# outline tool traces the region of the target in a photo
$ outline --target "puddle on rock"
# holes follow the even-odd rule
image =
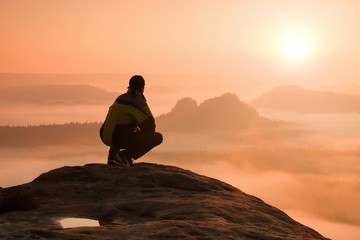
[[[62,227],[64,228],[68,228],[85,227],[96,227],[100,226],[98,221],[97,220],[82,218],[65,218],[59,221]]]

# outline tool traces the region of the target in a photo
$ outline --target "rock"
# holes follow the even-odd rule
[[[245,193],[223,182],[185,170],[176,167],[144,163],[138,163],[133,168],[127,169],[100,164],[89,164],[84,166],[64,167],[50,171],[41,175],[30,183],[0,190],[0,203],[18,197],[32,204],[22,204],[3,209],[0,218],[0,239],[7,239],[123,239],[228,239],[300,239],[327,239],[315,231],[293,220],[283,212],[267,204],[261,200]],[[101,226],[95,227],[80,227],[64,229],[59,223],[59,219],[70,218],[85,218],[98,220]]]
[[[157,127],[160,131],[183,132],[197,133],[200,132],[228,132],[232,133],[244,130],[255,126],[263,128],[272,127],[280,127],[283,125],[281,122],[268,119],[259,115],[259,113],[253,108],[238,98],[235,94],[227,93],[220,96],[208,99],[203,102],[199,105],[197,105],[196,101],[190,98],[185,98],[178,101],[173,109],[169,113],[161,115],[156,119]]]

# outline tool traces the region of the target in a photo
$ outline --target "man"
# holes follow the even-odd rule
[[[100,135],[104,144],[110,147],[108,158],[108,164],[113,165],[123,165],[128,168],[132,165],[133,161],[139,158],[156,146],[162,143],[163,139],[161,134],[155,131],[155,121],[143,94],[144,93],[145,81],[143,77],[139,75],[135,75],[130,79],[127,93],[120,95],[110,107],[105,120],[100,130]]]

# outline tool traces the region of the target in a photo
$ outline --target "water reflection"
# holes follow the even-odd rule
[[[96,227],[100,226],[98,221],[96,220],[89,219],[83,218],[66,218],[59,221],[62,227],[65,228],[85,227]]]

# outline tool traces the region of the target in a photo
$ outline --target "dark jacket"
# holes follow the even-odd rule
[[[112,141],[113,135],[115,131],[125,138],[134,132],[135,128],[138,127],[143,131],[155,131],[155,121],[143,95],[140,92],[136,91],[136,94],[132,94],[131,89],[127,93],[120,95],[110,107],[108,112],[104,123],[101,129],[101,138],[104,143],[109,146],[113,145]]]

